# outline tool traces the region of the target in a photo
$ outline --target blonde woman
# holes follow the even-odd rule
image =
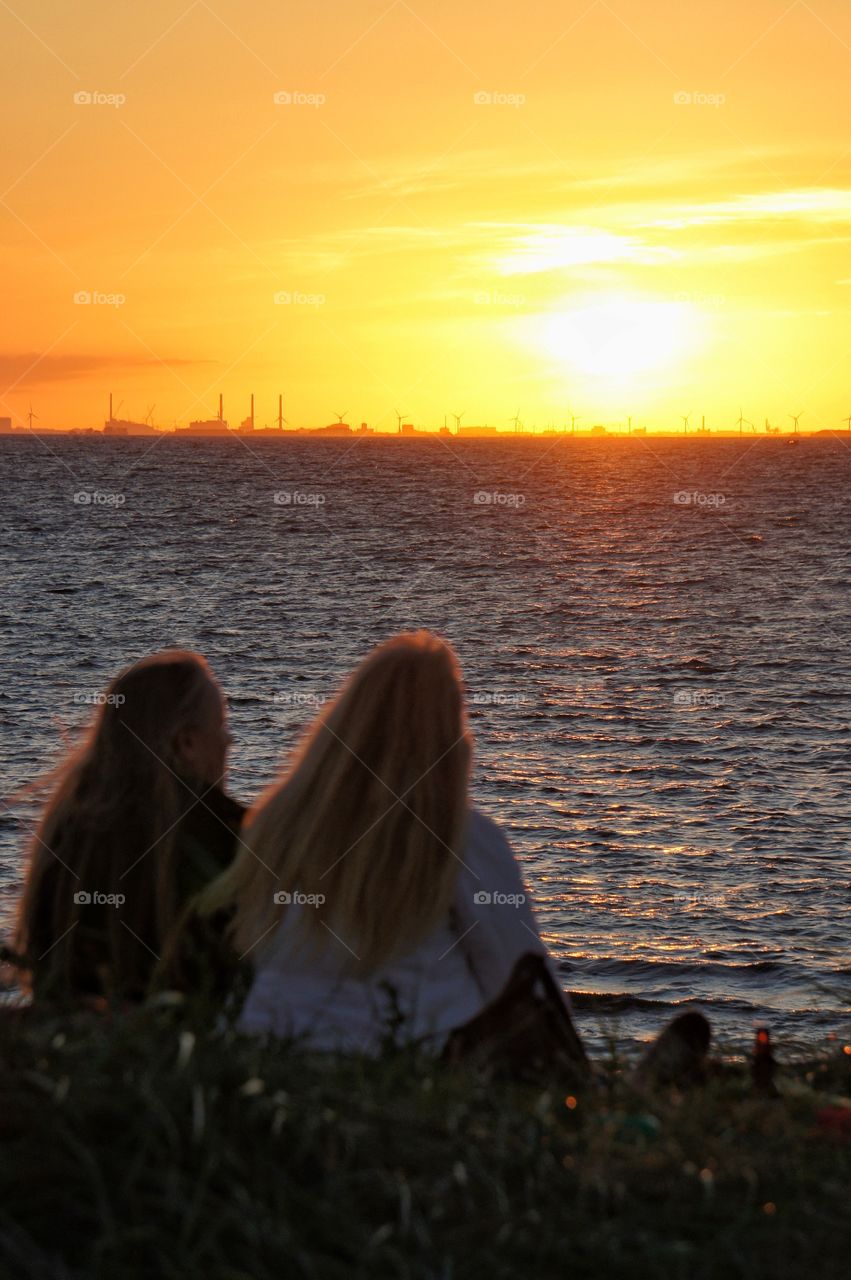
[[[470,1024],[504,993],[518,962],[529,955],[546,972],[563,1020],[569,1023],[566,999],[557,985],[513,854],[496,825],[471,808],[468,793],[471,747],[458,664],[449,646],[423,631],[398,636],[373,651],[314,723],[291,766],[251,812],[242,836],[246,846],[226,873],[200,896],[200,912],[210,914],[233,904],[232,944],[255,961],[255,976],[240,1018],[244,1030],[301,1038],[314,1047],[376,1053],[388,1042],[415,1042],[439,1054],[454,1029]]]
[[[244,809],[221,790],[229,741],[223,696],[202,657],[186,651],[164,651],[136,663],[114,680],[100,699],[98,714],[84,741],[49,778],[54,787],[30,847],[25,887],[17,918],[15,958],[35,999],[136,1001],[148,994],[161,954],[187,903],[231,862]]]

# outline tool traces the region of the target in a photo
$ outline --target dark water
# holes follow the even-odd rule
[[[0,439],[3,597],[0,654],[0,794],[7,796],[56,760],[63,739],[90,714],[81,702],[131,659],[168,644],[196,648],[208,656],[232,698],[232,788],[249,798],[264,785],[317,705],[373,643],[402,628],[425,625],[447,635],[459,652],[468,682],[477,747],[475,793],[483,808],[505,824],[536,895],[546,931],[589,1036],[643,1037],[679,1004],[697,998],[728,1041],[747,1045],[755,1016],[768,1019],[780,1040],[813,1040],[846,1025],[851,997],[849,831],[849,680],[851,447],[841,439],[804,439],[796,449],[775,440],[269,441]],[[17,887],[27,808],[0,809],[0,905],[7,916]],[[300,496],[282,505],[275,492]]]

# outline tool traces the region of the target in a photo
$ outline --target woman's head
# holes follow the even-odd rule
[[[369,971],[418,943],[448,909],[460,865],[470,762],[470,745],[458,664],[452,649],[430,632],[402,633],[375,649],[353,673],[336,699],[317,717],[288,771],[249,815],[244,851],[222,881],[210,887],[209,908],[229,899],[236,902],[235,942],[242,951],[251,948],[281,912],[280,896],[297,892],[313,896],[319,904],[305,911],[305,933],[326,941],[332,928],[356,957],[356,967]]]
[[[125,784],[130,783],[134,769],[145,773],[159,765],[186,780],[209,786],[219,782],[224,774],[229,741],[223,697],[204,660],[196,654],[179,650],[166,650],[141,660],[116,677],[100,700],[100,709],[83,750],[98,768],[119,771]]]
[[[172,927],[177,909],[175,853],[181,820],[224,773],[228,742],[223,697],[204,660],[193,653],[173,649],[145,658],[119,675],[98,699],[99,710],[82,743],[50,777],[53,789],[30,850],[27,880],[18,915],[17,950],[40,971],[44,986],[66,995],[91,976],[86,955],[103,952],[104,982],[118,994],[138,994],[143,990],[162,939]],[[82,910],[88,903],[119,898],[122,908],[103,911],[102,936],[93,941],[85,924],[93,914]]]

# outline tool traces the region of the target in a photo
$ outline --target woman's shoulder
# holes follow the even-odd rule
[[[516,894],[523,892],[523,878],[521,869],[507,837],[499,824],[476,808],[471,808],[468,815],[467,836],[462,861],[460,884],[462,891],[474,883],[476,891]]]
[[[487,860],[509,861],[514,862],[514,855],[509,842],[503,830],[497,822],[477,808],[471,807],[468,812],[466,845],[469,855]]]

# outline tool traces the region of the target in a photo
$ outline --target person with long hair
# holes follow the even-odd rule
[[[230,931],[234,951],[254,959],[255,975],[240,1017],[241,1029],[303,1039],[311,1047],[377,1053],[388,1043],[412,1042],[440,1054],[456,1028],[468,1026],[502,996],[524,958],[545,972],[563,1021],[569,1022],[569,1006],[558,982],[512,851],[497,825],[470,806],[471,745],[458,662],[449,646],[427,631],[401,634],[376,648],[358,667],[335,700],[318,715],[291,764],[250,813],[243,831],[243,848],[229,869],[199,896],[198,911],[209,915],[231,908]],[[574,1032],[576,1058],[586,1062]]]
[[[17,917],[13,954],[25,987],[37,1000],[105,1000],[123,1005],[149,995],[164,950],[191,899],[232,862],[244,809],[221,789],[230,739],[223,696],[204,659],[189,651],[169,650],[147,657],[125,670],[107,687],[87,736],[48,779],[53,788],[29,849],[25,885]]]

